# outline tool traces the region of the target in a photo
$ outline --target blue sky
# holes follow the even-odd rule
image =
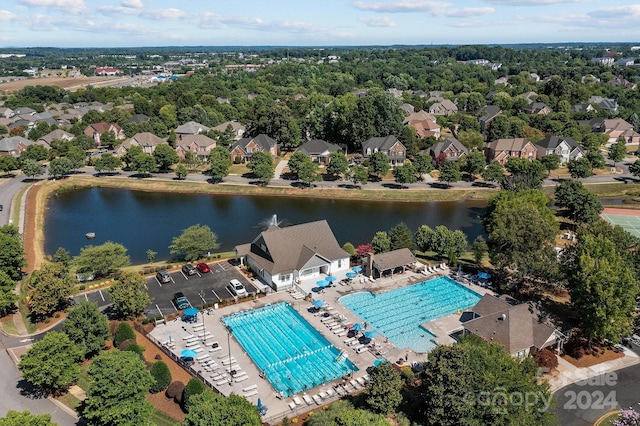
[[[27,47],[40,46],[63,47],[106,47],[228,45],[284,45],[467,44],[546,42],[640,42],[640,4],[636,1],[554,0],[343,0],[243,0],[237,1],[193,0],[1,0],[0,5],[0,46]]]

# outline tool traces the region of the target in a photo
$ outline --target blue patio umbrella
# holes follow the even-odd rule
[[[483,279],[490,279],[491,275],[487,273],[483,272],[480,272],[477,274],[478,278]]]
[[[336,280],[336,277],[330,275],[326,277],[325,280],[330,283]]]
[[[346,276],[350,278],[354,278],[358,275],[354,272],[348,272],[347,271]]]
[[[317,300],[312,303],[314,307],[321,307],[325,306],[325,302],[322,300]]]
[[[364,330],[364,324],[360,323],[355,323],[352,328],[353,330],[358,331]]]
[[[268,407],[263,405],[260,398],[258,398],[257,405],[258,410],[260,415],[263,416],[265,415],[268,409]]]
[[[199,312],[200,311],[196,308],[192,307],[185,309],[183,313],[187,316],[193,316],[198,314]]]
[[[360,266],[356,266],[351,268],[354,272],[358,273],[362,271],[362,268]]]
[[[386,361],[386,359],[379,358],[379,359],[374,360],[373,365],[375,367],[377,367],[382,363]]]
[[[197,356],[197,352],[195,350],[189,349],[183,349],[181,352],[181,356],[184,357],[193,357]]]
[[[316,282],[317,286],[321,287],[325,287],[329,285],[331,283],[325,280],[320,280]]]
[[[364,332],[365,337],[369,338],[373,338],[377,336],[378,332],[374,330],[372,330]]]

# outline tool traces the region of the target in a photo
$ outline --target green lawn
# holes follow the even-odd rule
[[[77,410],[81,402],[81,401],[71,394],[67,393],[67,394],[63,395],[58,398],[57,399],[65,405],[69,407],[74,410]]]
[[[76,384],[86,392],[88,389],[90,380],[88,374],[88,365],[82,367]]]
[[[151,416],[151,421],[155,424],[161,426],[177,426],[181,424],[179,423],[174,420],[163,413],[155,409]]]

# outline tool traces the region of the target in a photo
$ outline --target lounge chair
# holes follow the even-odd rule
[[[314,402],[311,397],[310,397],[306,394],[305,393],[302,397],[305,402],[308,405],[312,405]]]
[[[336,333],[335,332],[336,336],[340,337],[344,336],[349,332],[345,329],[343,329],[343,330]]]
[[[363,378],[365,377],[359,377],[355,379],[357,380],[356,381],[362,385],[363,387],[365,386],[367,381]]]
[[[335,391],[331,388],[328,388],[326,392],[327,398],[331,398],[335,395]]]
[[[317,405],[322,405],[322,400],[318,394],[312,396],[313,399]]]
[[[243,388],[243,392],[249,392],[249,391],[257,389],[258,386],[254,384],[255,385],[253,385]]]
[[[293,401],[288,404],[288,405],[290,409],[290,410],[294,410],[296,407],[295,401],[294,403]]]
[[[243,394],[244,397],[250,397],[258,394],[258,392],[259,391],[255,390],[253,391],[252,391],[248,393]]]
[[[298,396],[294,396],[293,398],[293,402],[297,405],[302,405],[302,401]]]
[[[318,395],[319,397],[323,399],[327,399],[328,397],[327,393],[325,391],[321,391]]]
[[[369,350],[369,347],[367,346],[363,346],[361,347],[357,349],[356,348],[356,352],[360,354],[361,353],[365,352]]]
[[[360,348],[364,347],[365,346],[361,344],[358,344],[352,348],[357,352],[358,352]]]

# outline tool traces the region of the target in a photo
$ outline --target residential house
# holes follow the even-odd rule
[[[419,111],[411,113],[409,113],[407,117],[403,120],[403,124],[408,124],[413,121],[420,121],[429,120],[434,122],[437,120],[436,119],[435,115],[427,113],[426,111],[422,110]]]
[[[150,121],[150,117],[144,114],[135,114],[127,120],[126,119],[125,124],[137,124]]]
[[[233,121],[228,121],[221,124],[210,129],[224,133],[230,125],[233,133],[233,140],[237,140],[241,139],[244,134],[246,130],[245,126],[236,121],[232,120]]]
[[[322,275],[334,275],[350,269],[350,255],[341,248],[326,220],[313,222],[281,228],[275,223],[261,233],[249,244],[240,245],[235,247],[236,256],[242,265],[246,265],[265,283],[276,291],[291,288],[297,283],[305,282],[314,282]]]
[[[507,86],[509,86],[508,77],[504,76],[502,77],[500,77],[494,81],[494,86],[502,85]]]
[[[617,60],[616,63],[618,66],[625,67],[633,66],[635,63],[635,59],[634,57],[631,57],[627,58],[622,58]]]
[[[457,106],[451,101],[447,99],[435,103],[429,107],[429,113],[435,115],[439,115],[446,116],[454,114],[458,112]]]
[[[232,161],[236,161],[237,158],[241,158],[243,162],[246,161],[251,161],[252,154],[256,152],[268,152],[274,157],[278,155],[278,142],[264,134],[260,134],[255,137],[242,138],[232,145],[230,149]]]
[[[72,134],[61,129],[57,129],[39,138],[36,142],[38,145],[42,145],[49,150],[51,147],[51,143],[55,140],[71,140],[75,138],[75,135]]]
[[[408,125],[412,126],[416,131],[416,135],[422,138],[429,137],[433,137],[438,140],[441,136],[441,127],[436,121],[426,120],[421,121],[411,121]]]
[[[31,115],[37,114],[35,113],[38,112],[31,108],[27,107],[19,107],[14,110],[13,113],[14,116]]]
[[[572,106],[571,110],[574,112],[580,112],[585,113],[595,111],[595,108],[589,103],[577,103],[573,105]]]
[[[594,132],[608,134],[608,140],[604,146],[609,146],[613,143],[617,142],[618,138],[623,138],[626,144],[631,145],[640,144],[640,134],[635,131],[633,125],[620,118],[607,119],[603,118],[594,118],[588,122]]]
[[[523,108],[523,113],[531,115],[547,115],[552,112],[551,108],[546,105],[545,103],[541,102],[533,102]]]
[[[395,88],[388,88],[387,91],[389,93],[396,99],[401,99],[403,94],[403,91]]]
[[[566,164],[571,160],[575,160],[583,157],[585,153],[580,144],[570,137],[552,135],[536,143],[537,153],[537,158],[540,158],[546,155],[553,154],[558,155],[561,164]]]
[[[124,139],[126,136],[123,130],[117,123],[112,123],[100,122],[98,123],[94,123],[90,125],[85,129],[84,134],[87,136],[92,137],[96,145],[96,146],[100,146],[100,139],[102,134],[112,130],[117,140]]]
[[[403,165],[406,158],[406,148],[394,135],[383,137],[373,137],[362,143],[362,152],[364,157],[367,158],[376,152],[382,152],[388,157],[390,166],[398,166]]]
[[[210,128],[194,121],[191,121],[179,126],[175,130],[176,135],[183,134],[189,134],[193,135],[204,132],[210,130]]]
[[[485,153],[488,162],[497,161],[503,165],[507,162],[508,158],[512,157],[532,159],[535,159],[537,155],[537,149],[531,142],[524,138],[512,138],[510,139],[500,139],[490,142],[485,145]]]
[[[478,118],[480,126],[480,130],[483,134],[486,132],[490,124],[498,115],[502,114],[502,110],[498,106],[494,105],[486,105],[479,109],[475,114]]]
[[[138,133],[132,137],[126,140],[119,146],[115,149],[115,156],[122,157],[128,150],[131,146],[138,146],[142,148],[143,152],[149,155],[152,155],[158,145],[163,144],[168,144],[168,142],[152,133],[148,132],[141,132],[143,133]]]
[[[593,58],[590,60],[594,63],[608,66],[612,66],[615,62],[615,58],[611,57],[596,57],[598,58]]]
[[[456,161],[465,157],[468,153],[467,148],[454,137],[450,137],[436,143],[436,144],[429,148],[428,153],[432,156],[434,160],[441,158],[450,161]]]
[[[632,90],[636,90],[637,88],[637,84],[628,80],[623,75],[619,75],[608,81],[611,84],[618,85],[623,87],[624,88]]]
[[[598,96],[591,96],[588,101],[591,104],[599,110],[606,110],[611,112],[616,115],[618,111],[618,104],[616,100],[609,98],[605,98]]]
[[[201,134],[193,135],[180,134],[177,138],[176,145],[176,152],[179,158],[183,159],[187,151],[188,152],[192,152],[197,157],[204,160],[207,160],[211,150],[216,147],[216,141],[213,139]]]
[[[522,94],[527,100],[530,103],[534,102],[535,98],[536,100],[539,95],[536,92],[530,91],[527,92]]]
[[[12,137],[6,137],[0,140],[0,155],[10,155],[17,158],[19,157],[21,153],[27,149],[27,147],[34,144],[34,142],[20,136],[14,136]]]
[[[313,139],[303,144],[296,150],[310,157],[312,161],[326,166],[330,161],[330,154],[341,150],[340,146],[318,139]]]
[[[499,344],[508,353],[515,357],[523,358],[534,352],[554,345],[557,341],[558,333],[553,326],[545,323],[540,320],[541,315],[536,315],[536,307],[531,303],[524,303],[516,305],[511,305],[504,300],[486,293],[471,310],[473,319],[464,322],[464,333],[474,334],[486,341]]]
[[[0,107],[0,117],[7,118],[5,119],[11,118],[14,114],[13,110],[9,108],[5,107]]]
[[[414,112],[415,112],[415,107],[412,105],[408,103],[403,103],[400,107],[405,113],[410,114]]]

